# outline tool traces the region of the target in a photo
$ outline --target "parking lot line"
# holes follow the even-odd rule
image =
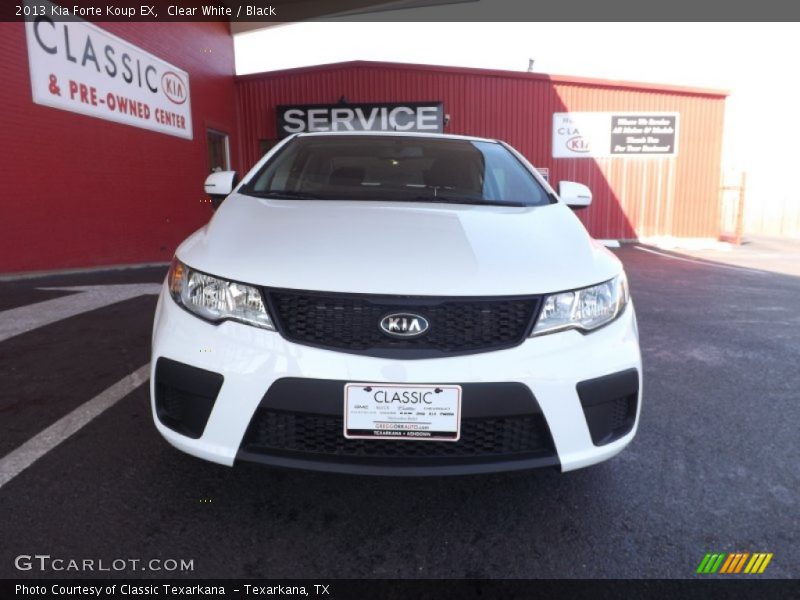
[[[745,272],[762,275],[767,273],[763,271],[744,267],[724,265],[702,260],[697,260],[673,255],[636,245],[634,247],[638,250],[646,252],[670,259],[697,264],[704,266],[738,271],[739,272]]]
[[[0,488],[10,481],[44,455],[86,425],[91,421],[148,380],[149,376],[149,362],[77,408],[8,454],[0,460]]]
[[[91,286],[53,287],[39,288],[45,290],[73,291],[78,293],[7,310],[0,313],[0,341],[73,316],[142,295],[158,295],[162,284],[148,283],[146,284],[126,284]]]

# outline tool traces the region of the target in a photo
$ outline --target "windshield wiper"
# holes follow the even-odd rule
[[[274,191],[246,191],[243,193],[262,198],[287,199],[321,199],[319,196],[309,193],[290,190],[278,190]]]
[[[442,195],[435,196],[418,196],[413,200],[418,201],[425,201],[433,203],[444,203],[463,204],[474,205],[497,206],[520,207],[528,206],[521,202],[489,201],[481,199],[465,197],[458,197]]]

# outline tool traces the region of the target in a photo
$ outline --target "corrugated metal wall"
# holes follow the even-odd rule
[[[249,169],[260,157],[260,141],[276,138],[276,106],[280,104],[336,103],[343,94],[351,102],[418,101],[441,100],[451,119],[446,132],[503,139],[524,153],[537,167],[549,167],[551,181],[574,180],[591,186],[595,198],[592,207],[578,213],[594,237],[626,239],[659,235],[687,237],[716,237],[719,232],[719,182],[725,93],[717,92],[508,72],[385,63],[353,62],[239,77],[237,83],[240,170]],[[674,157],[553,159],[551,149],[552,113],[577,111],[680,112],[678,155]]]
[[[32,103],[24,23],[0,23],[0,53],[3,57],[3,83],[0,89],[0,128],[3,133],[3,152],[0,170],[3,186],[0,226],[0,273],[76,268],[118,264],[169,261],[179,241],[208,220],[210,209],[202,190],[202,182],[209,170],[205,128],[209,127],[235,134],[234,48],[226,22],[151,23],[101,23],[103,29],[189,72],[194,140],[189,140]]]

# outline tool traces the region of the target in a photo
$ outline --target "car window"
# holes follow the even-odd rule
[[[482,204],[542,205],[551,202],[549,195],[527,169],[509,150],[499,143],[463,140],[391,136],[301,136],[291,141],[266,163],[240,192],[256,196],[348,200],[377,200],[431,202],[457,202]]]

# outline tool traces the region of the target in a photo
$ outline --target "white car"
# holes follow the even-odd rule
[[[179,245],[157,305],[152,344],[151,400],[155,425],[170,444],[194,456],[226,465],[248,460],[277,466],[361,474],[432,475],[494,472],[550,466],[566,471],[604,461],[621,451],[635,436],[641,402],[641,359],[634,311],[621,261],[589,235],[571,209],[589,205],[591,194],[583,184],[560,182],[560,198],[523,156],[501,141],[448,135],[349,132],[297,134],[279,143],[235,186],[235,172],[213,173],[206,181],[206,191],[222,203],[208,224]]]

